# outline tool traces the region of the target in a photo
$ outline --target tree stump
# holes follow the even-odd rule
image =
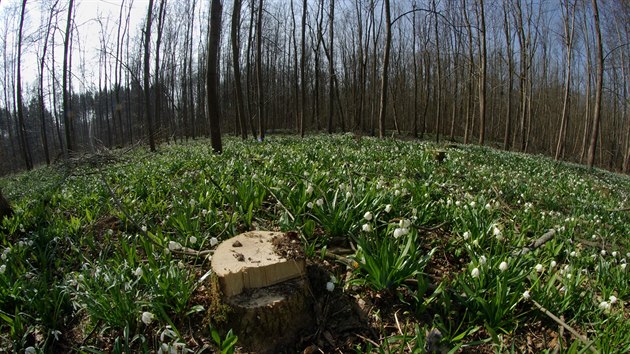
[[[232,329],[239,338],[239,342],[246,350],[261,353],[271,353],[286,349],[297,341],[300,332],[312,326],[312,302],[308,280],[305,274],[305,258],[297,234],[291,233],[254,231],[242,234],[221,243],[216,249],[211,262],[212,267],[222,294],[222,302],[230,308],[225,326]]]
[[[13,215],[13,211],[8,202],[4,197],[1,190],[0,191],[0,223],[5,216],[9,217]]]

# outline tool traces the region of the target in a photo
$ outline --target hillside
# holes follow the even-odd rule
[[[14,216],[1,222],[0,237],[0,351],[22,351],[29,347],[46,352],[166,352],[173,348],[210,352],[217,346],[211,335],[214,320],[207,280],[209,262],[205,256],[220,241],[250,229],[298,231],[310,264],[325,272],[324,283],[312,281],[314,299],[319,308],[315,329],[288,351],[301,353],[305,348],[363,352],[413,352],[432,346],[463,351],[576,352],[588,348],[601,353],[630,351],[630,271],[625,267],[630,257],[630,177],[558,162],[544,157],[504,152],[482,147],[342,136],[271,137],[264,143],[228,138],[221,156],[212,155],[209,140],[160,147],[156,154],[142,148],[91,155],[67,164],[0,178],[1,189],[16,211]],[[345,318],[338,304],[353,304],[363,311],[362,317]]]

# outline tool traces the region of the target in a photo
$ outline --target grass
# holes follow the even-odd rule
[[[510,153],[474,146],[442,146],[416,141],[381,140],[344,136],[272,137],[264,143],[227,138],[223,156],[212,155],[209,141],[163,146],[153,155],[142,148],[113,157],[117,160],[99,168],[89,164],[49,167],[0,179],[3,191],[17,213],[0,224],[0,351],[149,352],[176,348],[193,352],[230,351],[239,346],[232,332],[222,338],[207,320],[207,293],[199,279],[210,268],[206,257],[187,256],[178,251],[183,247],[201,251],[211,250],[217,242],[251,229],[298,230],[312,262],[323,264],[335,244],[354,245],[356,250],[342,263],[329,266],[338,293],[370,302],[368,325],[375,330],[372,338],[358,337],[350,344],[337,344],[344,350],[359,352],[421,352],[432,344],[451,350],[542,352],[630,351],[630,326],[628,306],[630,299],[630,271],[625,267],[630,257],[630,181],[629,177],[556,162],[544,157]],[[552,228],[555,235],[543,245],[524,254],[521,250]],[[539,304],[587,339],[577,339],[535,305]],[[446,160],[435,160],[435,151],[446,149]],[[426,333],[440,331],[437,344]]]

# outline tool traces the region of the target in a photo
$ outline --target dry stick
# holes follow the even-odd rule
[[[540,247],[553,238],[553,237],[556,233],[556,229],[550,229],[544,234],[540,237],[531,243],[527,246],[523,247],[521,250],[513,252],[513,255],[518,256],[524,255]]]
[[[576,330],[563,321],[541,305],[534,300],[531,300],[534,305],[542,312],[548,316],[552,319],[557,323],[566,329],[570,332],[577,338],[584,343],[591,352],[596,353],[600,353],[593,347],[593,343],[589,341],[587,337],[581,334]]]
[[[617,212],[630,211],[630,207],[625,207],[627,208],[611,209],[610,209],[606,211],[613,212]]]

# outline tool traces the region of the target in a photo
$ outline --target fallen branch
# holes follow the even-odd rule
[[[556,229],[551,229],[547,231],[547,232],[537,239],[529,244],[529,245],[522,248],[521,250],[513,252],[514,255],[517,256],[525,255],[531,251],[536,249],[540,247],[553,238],[556,233]]]
[[[630,211],[630,207],[625,207],[627,208],[611,209],[606,210],[609,212],[619,212]]]
[[[589,341],[587,337],[581,334],[576,330],[570,326],[534,300],[531,300],[534,305],[542,312],[571,333],[577,338],[584,343],[591,352],[596,353],[600,353],[593,347],[593,343]]]

